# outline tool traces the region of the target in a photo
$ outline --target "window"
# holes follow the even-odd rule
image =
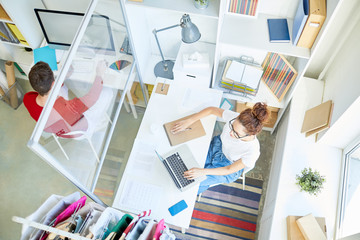
[[[353,144],[344,149],[344,157],[341,188],[340,190],[340,194],[338,222],[338,229],[337,238],[340,238],[360,233],[359,223],[360,209],[360,167],[360,139],[359,139]]]

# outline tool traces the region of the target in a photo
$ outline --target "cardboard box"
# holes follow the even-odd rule
[[[286,218],[287,224],[287,239],[290,240],[305,240],[305,239],[298,226],[296,222],[296,220],[302,217],[303,216],[289,216]],[[327,235],[326,230],[325,218],[321,217],[317,217],[315,218],[320,227],[325,235],[326,236]]]
[[[314,216],[311,214],[309,214],[296,220],[296,222],[305,240],[327,240],[326,233],[324,233]]]
[[[269,114],[270,114],[268,120],[264,123],[264,127],[273,128],[277,120],[279,108],[268,106]],[[252,108],[254,105],[254,103],[245,102],[247,103],[245,103],[237,101],[235,111],[240,113],[244,110],[248,108]]]

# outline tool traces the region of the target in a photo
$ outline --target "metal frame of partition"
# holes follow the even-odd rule
[[[348,178],[349,162],[349,156],[355,151],[360,148],[360,136],[355,140],[344,149],[343,150],[343,156],[341,165],[340,180],[338,195],[338,202],[335,227],[335,239],[339,239],[340,238],[340,234],[342,234],[342,226],[344,214],[344,211],[343,213],[345,203],[344,201],[346,191],[345,190],[345,186],[346,188]]]
[[[125,100],[125,94],[122,94],[114,117],[112,126],[109,130],[104,146],[102,154],[100,158],[100,162],[96,170],[90,190],[86,187],[63,167],[52,154],[47,151],[39,142],[41,136],[44,130],[47,121],[61,87],[65,79],[65,77],[70,67],[71,62],[79,46],[89,22],[99,0],[92,0],[86,12],[70,48],[63,67],[60,70],[52,90],[49,95],[48,100],[45,105],[28,143],[28,147],[71,182],[84,193],[97,203],[106,206],[104,202],[93,193],[100,174],[101,169],[118,119],[122,106]],[[136,56],[133,51],[134,62],[132,64],[130,72],[125,84],[123,92],[128,91],[132,77],[134,73],[135,66],[138,66],[136,59]],[[147,99],[143,88],[144,86],[140,74],[138,75],[145,103],[147,106]],[[125,13],[121,0],[120,3],[120,7],[124,17],[125,25],[127,22],[127,18],[125,17]],[[125,26],[132,48],[134,47],[131,40],[131,36],[127,27]]]

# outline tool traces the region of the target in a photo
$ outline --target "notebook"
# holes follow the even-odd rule
[[[199,183],[207,177],[203,176],[192,180],[188,180],[183,176],[184,172],[192,168],[200,168],[200,166],[195,159],[191,151],[188,146],[184,144],[164,155],[167,157],[162,157],[155,149],[155,152],[160,161],[164,164],[166,170],[174,182],[176,186],[179,190],[184,191],[190,188]]]
[[[290,37],[288,27],[287,19],[267,19],[268,24],[269,38],[270,42],[290,42]]]
[[[174,134],[171,132],[171,128],[173,127],[175,123],[181,120],[188,118],[189,117],[185,117],[168,123],[166,123],[163,125],[171,146],[173,146],[192,140],[203,136],[207,134],[206,133],[204,129],[200,120],[197,121],[190,125],[188,129],[184,131]]]

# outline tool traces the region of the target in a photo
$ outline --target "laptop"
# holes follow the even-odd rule
[[[188,146],[184,144],[177,148],[171,151],[165,155],[167,157],[163,157],[155,150],[158,157],[165,167],[170,176],[178,189],[182,191],[185,191],[190,188],[207,178],[204,176],[191,180],[186,179],[183,175],[184,172],[194,167],[201,168],[201,167],[197,162],[191,152]]]

